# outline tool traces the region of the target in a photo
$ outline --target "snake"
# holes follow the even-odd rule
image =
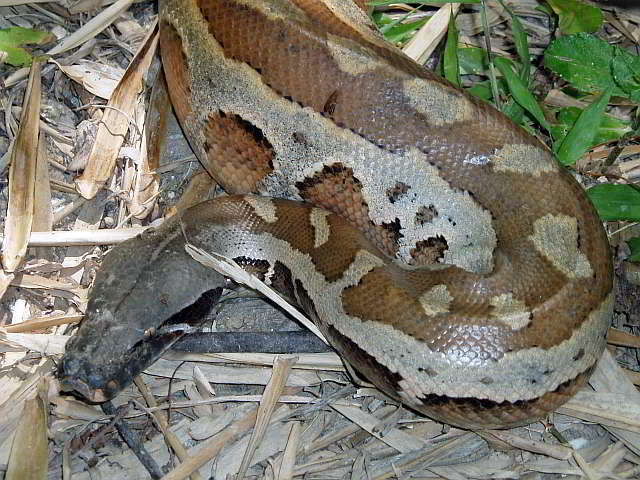
[[[166,291],[164,301],[182,307],[197,300],[211,278],[205,270],[172,278],[163,264],[179,265],[184,239],[205,250],[227,256],[300,306],[348,364],[390,397],[435,420],[468,429],[503,428],[527,424],[545,417],[585,385],[603,351],[613,306],[612,258],[604,227],[582,187],[542,142],[490,105],[458,89],[387,43],[368,17],[365,0],[159,0],[160,51],[172,103],[187,139],[203,166],[228,194],[195,206],[138,239],[137,247],[118,247],[105,260],[107,273],[97,277],[94,297],[78,334],[70,341],[61,370],[66,382],[98,402],[112,395],[124,385],[106,366],[97,367],[94,360],[115,345],[104,341],[129,321],[136,325],[143,320],[122,318],[104,299],[115,286],[129,292],[135,284]],[[116,278],[134,261],[157,269],[148,278],[162,278],[162,287],[151,287],[139,279],[127,287]],[[164,302],[137,298],[149,312]],[[141,342],[127,339],[129,348]]]

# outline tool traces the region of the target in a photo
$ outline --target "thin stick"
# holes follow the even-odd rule
[[[113,403],[109,401],[102,404],[101,407],[105,414],[114,416],[114,424],[120,435],[148,472],[153,479],[159,479],[163,476],[161,469],[136,436],[131,431],[126,423],[122,419],[117,417],[117,413]]]

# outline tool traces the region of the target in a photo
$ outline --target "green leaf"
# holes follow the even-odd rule
[[[538,103],[521,79],[514,73],[509,62],[504,57],[496,57],[493,62],[507,82],[510,91],[515,101],[533,116],[545,129],[550,130],[549,125]]]
[[[570,165],[575,163],[589,148],[593,143],[597,131],[603,118],[603,114],[611,96],[611,88],[599,97],[588,107],[582,112],[559,146],[556,154],[559,162],[564,165]]]
[[[373,12],[372,17],[387,41],[394,44],[402,43],[410,39],[416,31],[429,21],[429,18],[425,18],[415,21],[404,23],[405,19],[413,12],[409,12],[405,15],[395,19],[381,12]]]
[[[477,97],[485,100],[490,101],[493,97],[492,87],[489,80],[485,80],[487,81],[476,82],[470,87],[465,90]],[[505,93],[508,91],[508,87],[506,81],[500,76],[497,80],[497,87],[500,93]]]
[[[512,22],[512,31],[514,35],[515,46],[521,63],[520,77],[524,83],[528,85],[530,81],[531,63],[526,33],[519,20],[515,15],[511,14]]]
[[[640,237],[635,237],[630,239],[625,242],[629,245],[631,251],[631,255],[626,259],[633,262],[640,262]]]
[[[514,123],[521,125],[524,119],[525,110],[514,100],[509,101],[503,108],[503,113],[505,114],[514,121]]]
[[[602,220],[607,221],[615,221],[619,220],[630,221],[640,221],[640,191],[630,185],[601,184],[593,187],[587,190],[587,194],[595,206]]]
[[[614,140],[620,139],[624,135],[632,130],[630,123],[605,114],[602,119],[598,129],[596,130],[594,138],[589,147]],[[573,127],[583,110],[576,107],[566,107],[558,111],[557,116],[558,123],[552,125],[551,130],[552,135],[556,143],[560,145],[568,132]]]
[[[410,39],[416,31],[428,22],[429,18],[424,18],[417,21],[405,23],[396,23],[383,30],[384,37],[389,42],[393,44],[402,43]]]
[[[371,17],[374,22],[378,27],[378,28],[384,32],[384,29],[393,24],[396,23],[391,17],[379,11],[375,11],[371,13]]]
[[[563,34],[573,34],[583,32],[595,32],[599,30],[602,25],[603,17],[600,9],[583,3],[577,0],[547,0],[547,2],[558,16],[558,27]]]
[[[615,82],[629,97],[635,103],[640,103],[640,57],[632,54],[618,47],[614,47],[613,51],[614,55],[611,64],[612,74]]]
[[[453,15],[449,15],[449,23],[447,35],[447,40],[444,53],[444,77],[459,88],[461,84],[459,65],[457,53],[458,37],[458,33],[455,24],[455,19]]]
[[[579,91],[587,93],[600,93],[608,89],[613,89],[612,94],[616,96],[627,96],[623,90],[615,84],[611,69],[611,63],[614,53],[613,47],[595,36],[586,34],[578,34],[557,39],[547,48],[544,58],[544,65],[568,82]]]
[[[484,49],[476,47],[465,47],[457,49],[457,53],[461,74],[468,74],[485,75],[489,68],[489,61],[487,52]]]
[[[21,47],[25,45],[42,45],[55,41],[55,36],[48,32],[18,27],[12,27],[7,29],[0,29],[0,58],[6,54],[4,62],[14,66],[20,67],[30,65],[32,60],[32,56],[28,51]]]
[[[511,9],[506,6],[502,0],[499,1],[502,7],[505,8],[511,17],[511,21],[512,31],[517,52],[521,62],[520,77],[525,84],[529,86],[530,78],[531,64],[527,38],[527,35],[518,18]]]
[[[492,97],[492,92],[491,87],[488,81],[483,82],[479,82],[474,84],[470,87],[466,89],[467,92],[476,97],[489,102]]]

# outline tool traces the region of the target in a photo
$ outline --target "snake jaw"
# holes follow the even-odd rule
[[[77,378],[70,376],[64,376],[60,378],[60,386],[62,391],[78,394],[92,403],[102,403],[111,399],[117,391],[110,394],[104,389],[93,389],[85,382]]]
[[[58,369],[58,374],[61,390],[67,392],[74,392],[93,403],[102,403],[114,397],[119,392],[118,382],[111,380],[102,385],[104,383],[102,379],[99,375],[92,374],[86,370],[85,365],[78,358],[72,357],[64,357],[60,363]]]

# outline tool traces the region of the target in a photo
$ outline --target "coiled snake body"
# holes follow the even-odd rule
[[[504,427],[531,422],[557,407],[584,384],[602,352],[612,307],[612,267],[607,240],[599,219],[580,186],[556,164],[547,148],[490,106],[455,89],[384,42],[367,19],[361,4],[340,0],[160,0],[162,57],[173,103],[191,145],[205,167],[227,192],[239,194],[199,205],[175,221],[192,243],[236,259],[301,305],[343,357],[386,393],[438,420],[468,428]],[[270,197],[304,200],[305,204]]]

